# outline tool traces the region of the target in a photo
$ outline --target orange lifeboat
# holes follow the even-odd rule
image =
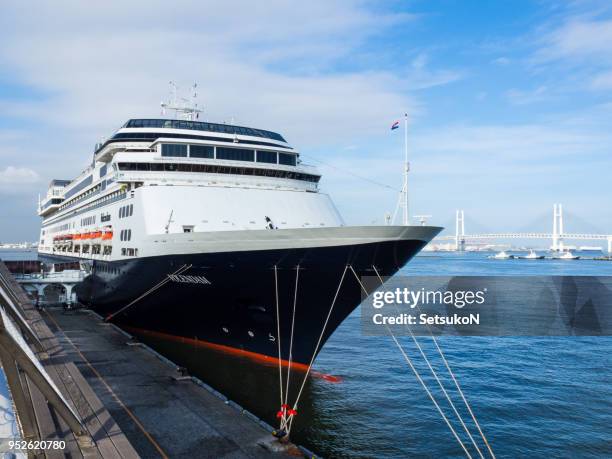
[[[105,241],[112,240],[113,236],[112,226],[107,228],[105,228],[101,233],[101,239]]]

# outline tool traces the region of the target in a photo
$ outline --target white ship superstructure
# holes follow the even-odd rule
[[[244,127],[184,120],[150,119],[132,119],[96,150],[90,167],[74,180],[55,180],[51,182],[46,198],[40,204],[39,213],[44,219],[41,231],[39,253],[89,259],[118,260],[123,258],[158,254],[159,250],[146,243],[146,237],[151,235],[246,230],[335,227],[343,225],[342,219],[327,195],[318,191],[320,175],[316,169],[301,162],[298,153],[277,133]]]

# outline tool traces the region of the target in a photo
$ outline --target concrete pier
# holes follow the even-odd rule
[[[16,410],[22,424],[30,422],[27,436],[22,434],[24,439],[58,439],[67,441],[65,450],[33,451],[31,457],[173,458],[178,457],[201,458],[229,458],[314,457],[308,451],[291,444],[281,444],[271,434],[272,428],[199,380],[179,374],[175,365],[146,346],[136,342],[123,331],[102,321],[95,313],[85,310],[66,310],[59,307],[38,310],[0,261],[0,299],[0,307],[9,307],[8,302],[17,304],[35,335],[33,339],[43,348],[35,351],[41,365],[57,387],[69,409],[74,411],[78,419],[76,426],[65,421],[46,396],[26,374],[20,374],[27,390],[11,394],[15,401],[31,409]]]
[[[304,457],[296,447],[282,448],[271,434],[272,429],[238,408],[224,397],[189,378],[181,378],[176,366],[143,345],[131,342],[130,337],[114,326],[104,323],[99,316],[85,310],[66,313],[58,307],[44,310],[43,317],[60,341],[68,356],[73,361],[137,450],[144,458],[163,454],[169,457],[260,458],[288,456],[292,453]]]

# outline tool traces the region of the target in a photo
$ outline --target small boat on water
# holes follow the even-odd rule
[[[575,255],[570,251],[567,251],[560,253],[553,256],[553,258],[563,260],[576,260],[580,258],[580,256]]]
[[[515,257],[516,256],[506,253],[508,252],[502,251],[489,258],[501,260],[499,259],[514,259]]]
[[[529,254],[528,255],[519,257],[520,259],[533,260],[540,260],[545,258],[544,255],[538,255],[534,250],[530,250]]]

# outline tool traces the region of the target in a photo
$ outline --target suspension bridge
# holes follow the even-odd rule
[[[463,210],[456,210],[455,229],[455,235],[441,236],[434,239],[433,243],[445,241],[449,241],[454,242],[454,249],[457,251],[464,251],[468,242],[475,243],[488,240],[511,239],[542,239],[551,241],[551,250],[555,252],[562,252],[566,250],[565,241],[578,241],[578,240],[602,242],[607,240],[607,250],[608,254],[612,254],[612,234],[569,233],[564,232],[563,208],[561,204],[554,204],[553,209],[553,225],[551,233],[529,232],[522,232],[467,234],[465,232],[465,218]]]

